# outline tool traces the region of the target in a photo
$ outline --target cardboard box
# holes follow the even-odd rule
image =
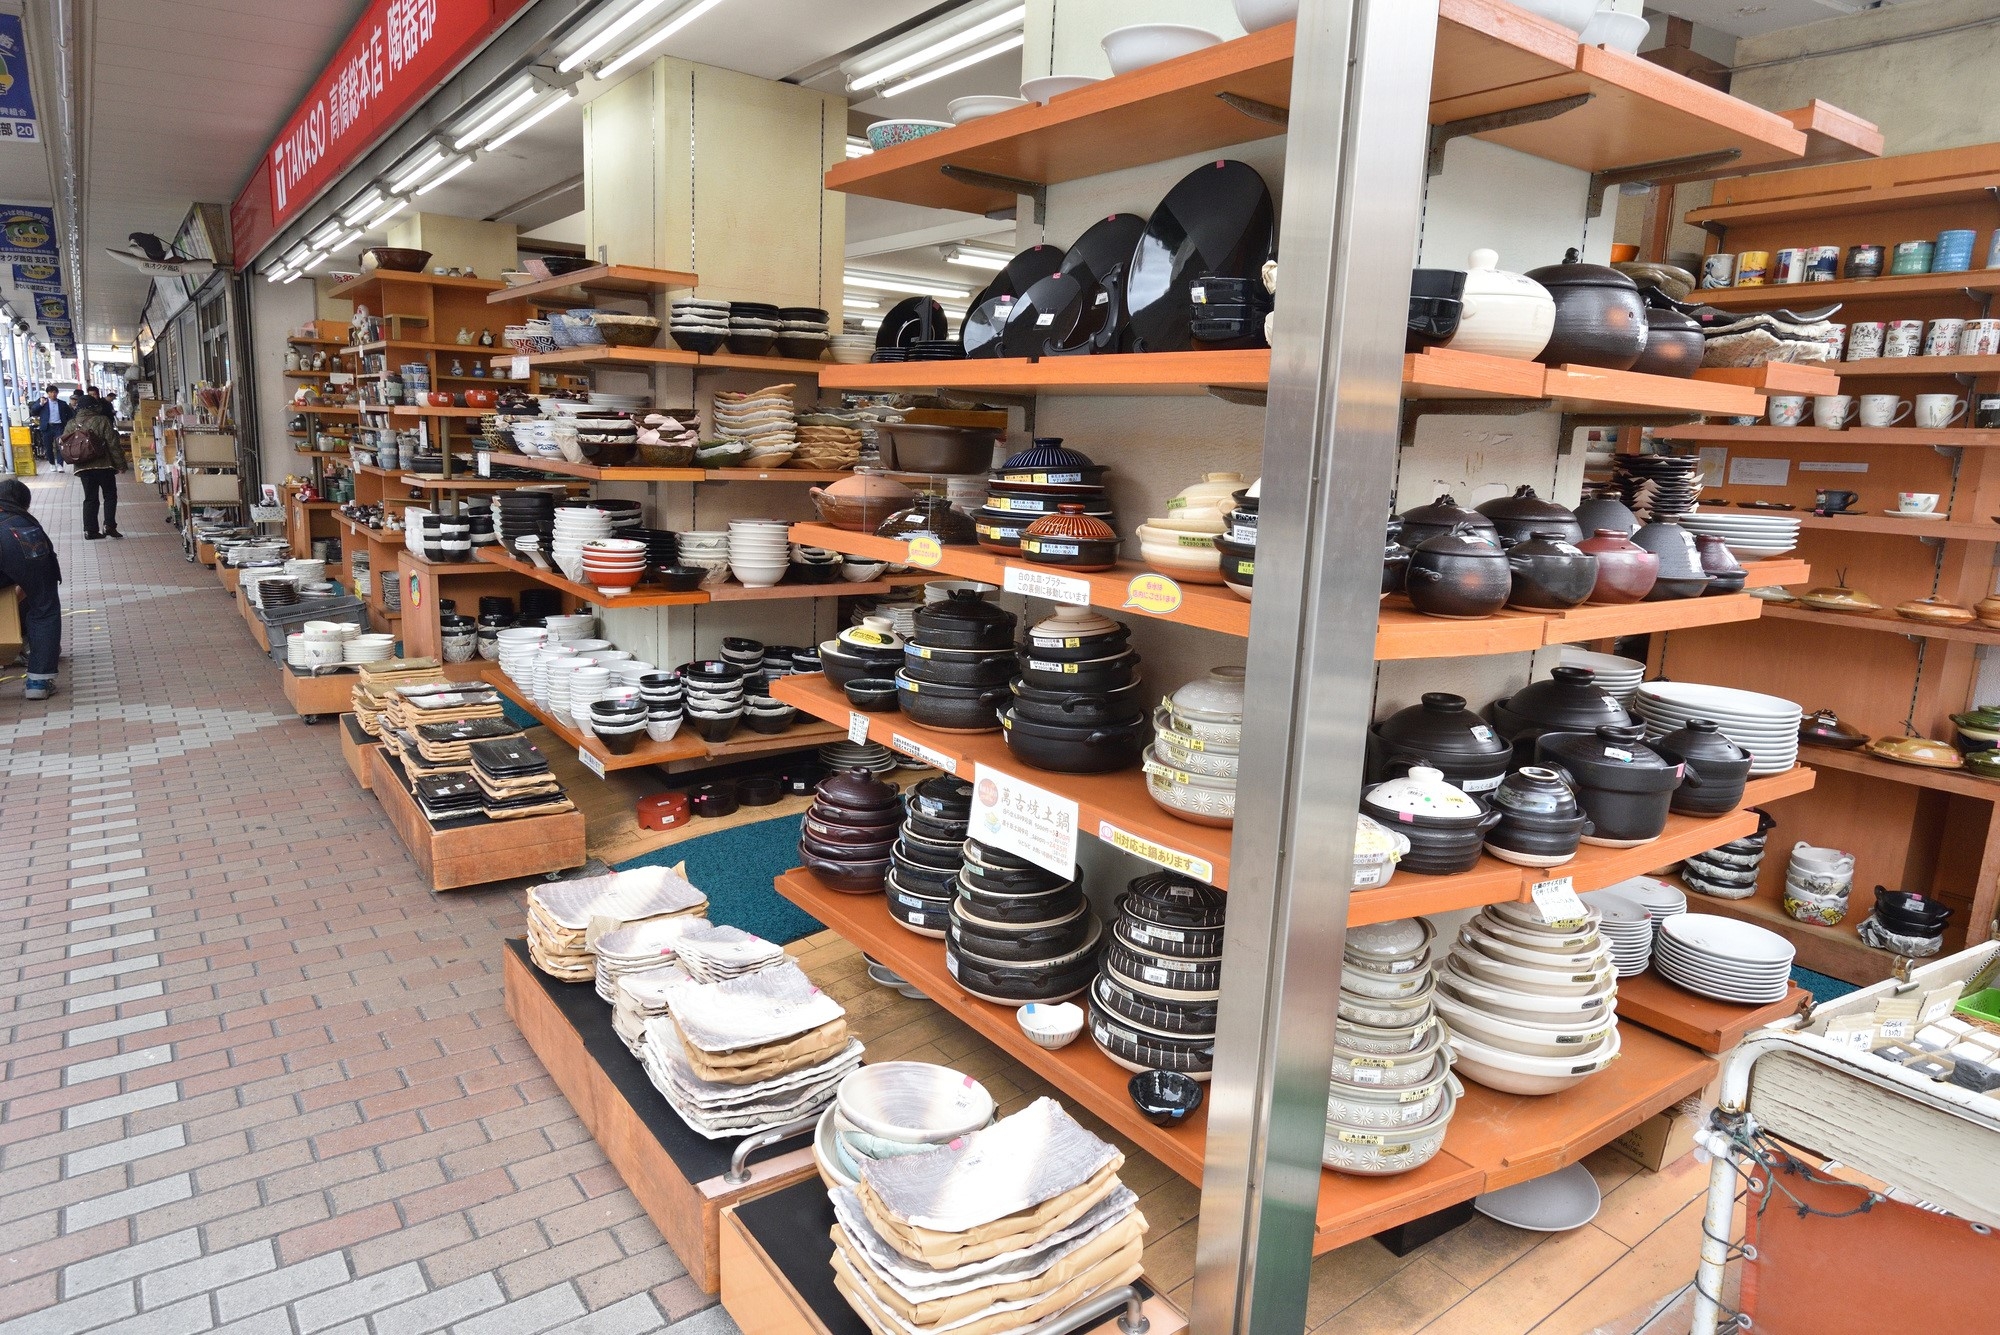
[[[188,473],[184,478],[188,497],[193,504],[224,504],[239,501],[239,484],[237,474]]]
[[[188,431],[181,434],[181,458],[183,463],[199,466],[235,466],[238,462],[236,437],[229,435]]]
[[[1610,1147],[1648,1171],[1657,1172],[1686,1155],[1694,1148],[1694,1137],[1700,1125],[1700,1118],[1675,1110],[1669,1110],[1651,1118],[1610,1143]]]
[[[10,662],[25,649],[25,638],[19,613],[20,591],[18,587],[10,586],[0,592],[0,663]]]

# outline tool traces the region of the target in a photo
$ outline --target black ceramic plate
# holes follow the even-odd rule
[[[1269,190],[1258,171],[1239,161],[1221,160],[1202,166],[1178,182],[1156,208],[1134,250],[1127,281],[1130,334],[1136,351],[1189,350],[1192,346],[1190,282],[1204,275],[1254,277],[1271,252],[1274,210]]]
[[[1145,219],[1130,213],[1113,213],[1093,223],[1064,254],[1060,266],[1060,272],[1072,274],[1088,273],[1090,279],[1099,283],[1112,272],[1128,265],[1147,224]]]
[[[927,297],[910,297],[899,302],[884,318],[878,332],[876,345],[878,349],[895,348],[907,349],[920,340],[936,340],[947,336],[948,326],[943,308],[935,299]]]
[[[1090,295],[1096,288],[1088,288],[1075,277],[1067,274],[1053,274],[1034,283],[1015,301],[1001,336],[1001,355],[1008,357],[1044,356],[1050,346],[1066,344],[1076,333],[1089,307]]]
[[[960,342],[966,358],[998,357],[1002,355],[1002,339],[1015,299],[1011,294],[986,298],[970,308],[961,326]]]
[[[1060,270],[1064,256],[1063,248],[1050,245],[1035,245],[1018,252],[995,276],[979,294],[973,305],[978,305],[991,298],[1003,296],[1017,297],[1038,281]]]

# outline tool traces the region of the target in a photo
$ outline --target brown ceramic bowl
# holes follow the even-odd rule
[[[395,272],[423,272],[431,259],[431,252],[408,248],[374,247],[361,252],[361,262],[365,271],[380,269]]]

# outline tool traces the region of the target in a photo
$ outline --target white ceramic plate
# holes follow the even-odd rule
[[[1641,688],[1642,698],[1655,699],[1672,706],[1694,709],[1770,717],[1797,717],[1803,709],[1795,702],[1778,697],[1749,691],[1700,683],[1674,682],[1653,682]]]
[[[1552,1173],[1493,1192],[1483,1193],[1474,1199],[1474,1209],[1500,1222],[1527,1231],[1556,1232],[1574,1230],[1592,1221],[1601,1208],[1602,1194],[1591,1171],[1581,1163],[1573,1163]]]
[[[1795,948],[1777,933],[1738,920],[1717,915],[1682,914],[1663,922],[1660,929],[1662,939],[1704,954],[1751,963],[1789,967],[1795,956]]]

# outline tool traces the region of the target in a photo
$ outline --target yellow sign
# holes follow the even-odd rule
[[[908,553],[908,564],[935,569],[943,560],[943,550],[941,542],[934,537],[924,536],[912,539],[909,544]]]
[[[1180,586],[1169,577],[1154,572],[1134,576],[1129,583],[1123,609],[1140,611],[1155,615],[1168,615],[1182,607],[1183,595]]]

